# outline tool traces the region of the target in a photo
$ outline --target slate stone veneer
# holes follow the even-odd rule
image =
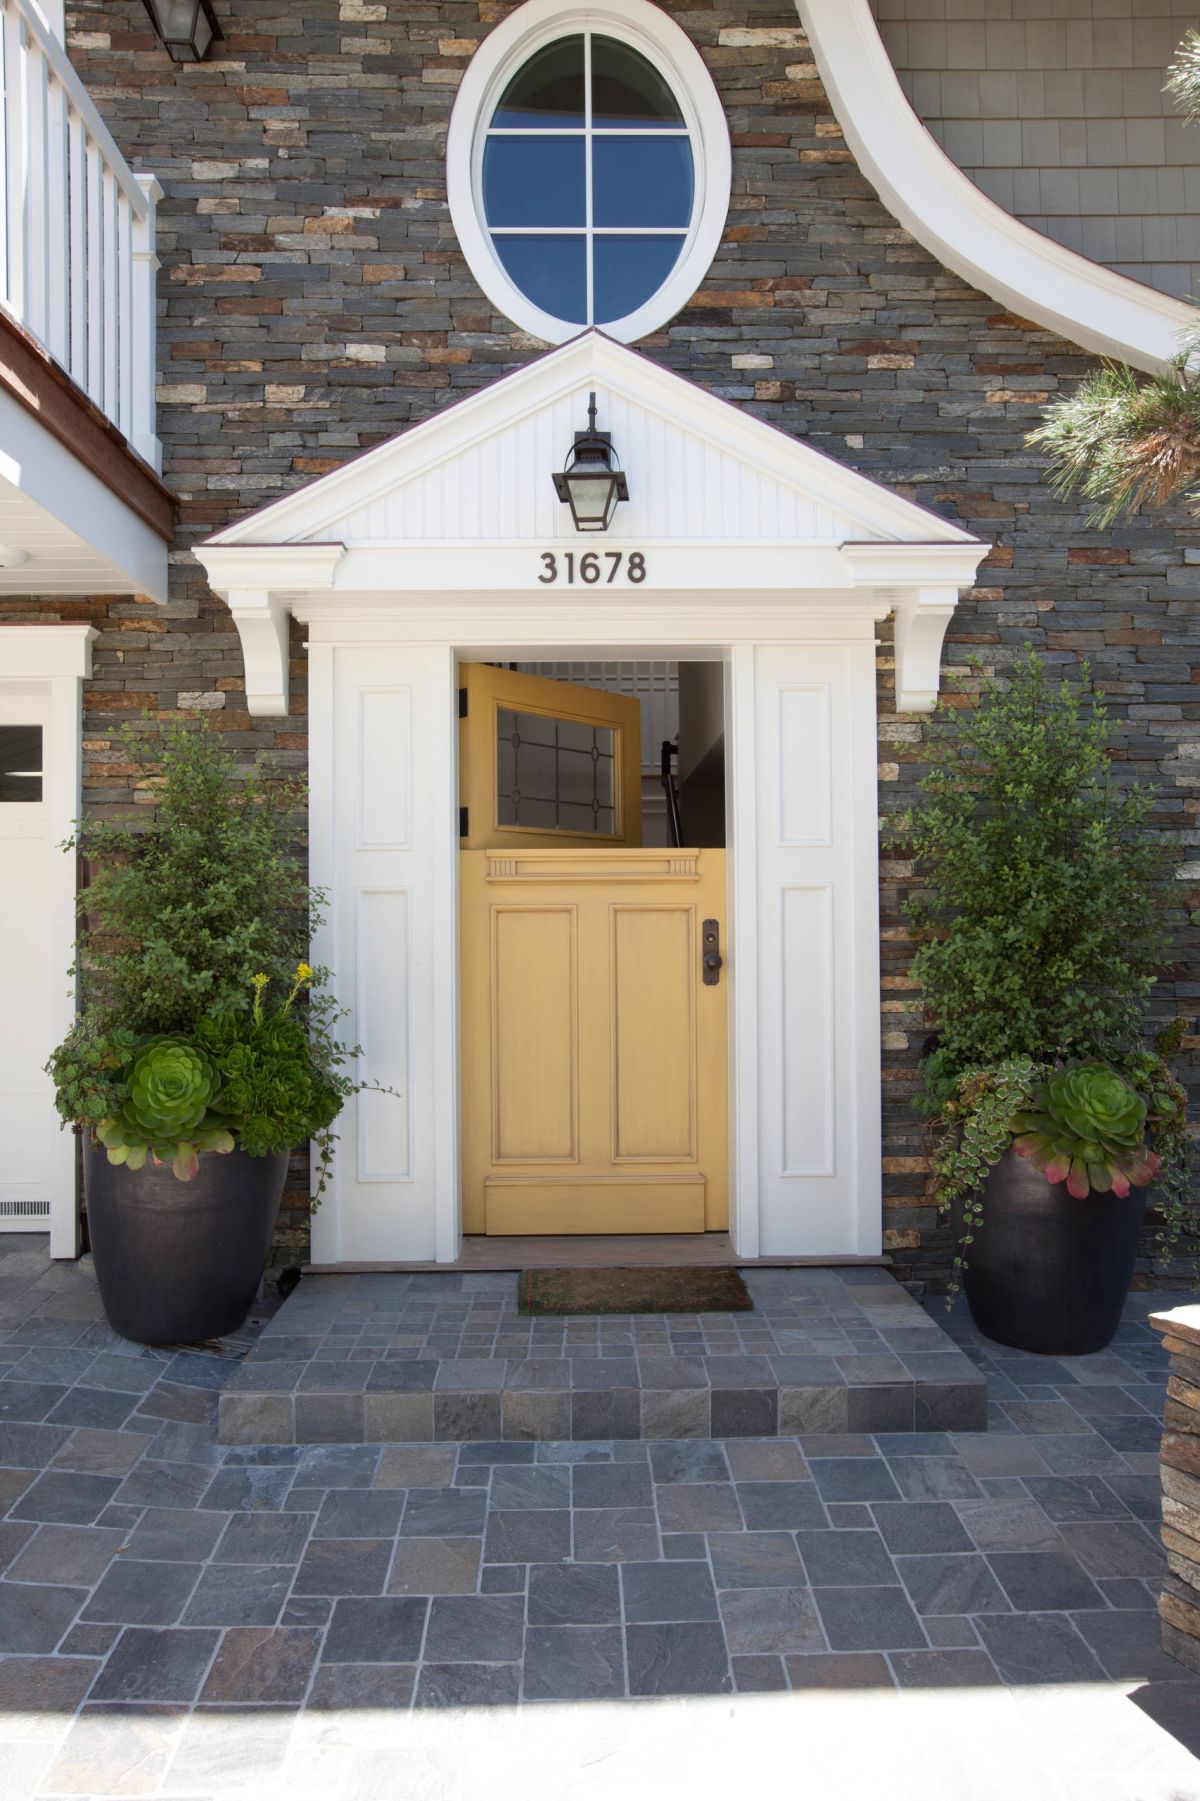
[[[1162,1482],[1162,1537],[1169,1567],[1159,1602],[1163,1648],[1187,1668],[1200,1675],[1200,1306],[1187,1306],[1151,1316],[1150,1324],[1161,1333],[1170,1361],[1160,1465]]]
[[[156,172],[166,191],[159,213],[160,424],[166,478],[182,500],[169,606],[138,599],[0,600],[0,617],[90,618],[99,629],[94,676],[85,693],[85,803],[94,813],[153,803],[154,793],[115,735],[140,714],[197,713],[246,760],[267,752],[297,774],[305,765],[306,660],[296,633],[288,720],[253,720],[244,712],[241,649],[226,607],[210,594],[188,548],[194,541],[526,362],[540,346],[494,313],[466,270],[446,209],[443,143],[455,89],[474,47],[511,8],[494,0],[218,0],[227,40],[216,59],[176,69],[156,47],[139,0],[70,6],[70,52],[132,165]],[[1019,319],[945,270],[886,213],[845,147],[793,8],[783,0],[667,3],[700,50],[725,100],[734,147],[733,200],[717,260],[687,308],[639,347],[650,356],[995,544],[949,632],[946,664],[960,670],[972,654],[1003,670],[1027,643],[1072,674],[1086,657],[1116,716],[1118,773],[1159,782],[1158,822],[1179,848],[1177,961],[1158,990],[1158,1011],[1195,1011],[1200,937],[1186,922],[1200,901],[1197,807],[1200,779],[1200,670],[1194,670],[1200,530],[1181,510],[1097,532],[1054,498],[1023,438],[1046,401],[1090,366],[1080,350]],[[924,1029],[908,968],[911,944],[899,910],[912,870],[891,851],[881,863],[886,1240],[900,1274],[936,1280],[948,1270],[949,1241],[930,1204],[925,1146],[909,1105]],[[923,717],[897,717],[888,642],[879,652],[879,802],[890,813],[911,799],[931,729]],[[306,1241],[300,1160],[278,1251],[292,1260]]]

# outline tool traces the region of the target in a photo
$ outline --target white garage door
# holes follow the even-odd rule
[[[62,891],[69,864],[56,842],[63,834],[52,803],[53,714],[50,684],[0,684],[0,1146],[0,1231],[49,1231],[52,1201],[74,1187],[74,1142],[71,1134],[59,1132],[50,1083],[41,1068],[62,1031],[68,982],[62,951]]]

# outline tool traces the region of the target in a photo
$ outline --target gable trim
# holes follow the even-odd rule
[[[883,43],[868,0],[797,0],[797,9],[809,39],[827,95],[859,167],[889,212],[948,268],[998,302],[1083,348],[1153,373],[1179,352],[1181,332],[1194,320],[1194,309],[1063,247],[1005,211],[982,192],[941,148],[911,107]]]

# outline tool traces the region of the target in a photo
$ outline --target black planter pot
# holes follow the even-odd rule
[[[109,1322],[120,1335],[143,1344],[197,1343],[235,1331],[244,1321],[254,1301],[267,1259],[288,1166],[287,1152],[254,1158],[242,1151],[202,1154],[197,1175],[191,1181],[178,1181],[170,1167],[147,1165],[136,1172],[108,1162],[104,1149],[85,1137],[83,1151],[85,1189],[91,1242],[100,1293]]]
[[[1050,1185],[1040,1171],[1010,1150],[990,1172],[983,1189],[983,1219],[966,1254],[968,1261],[962,1284],[976,1325],[988,1338],[1028,1351],[1050,1355],[1079,1355],[1103,1349],[1114,1336],[1131,1281],[1146,1204],[1145,1190],[1133,1189],[1124,1201],[1111,1194],[1092,1194],[1080,1201],[1069,1195],[1065,1183]]]

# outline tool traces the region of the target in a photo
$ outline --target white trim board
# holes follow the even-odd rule
[[[947,267],[1014,312],[1095,353],[1155,372],[1179,352],[1181,333],[1196,320],[1196,309],[1088,260],[1013,217],[984,194],[943,151],[911,107],[884,46],[868,0],[797,0],[797,9],[809,39],[827,95],[858,165],[889,212]]]
[[[692,641],[706,614],[709,644],[831,633],[857,617],[898,617],[897,704],[903,711],[933,706],[942,637],[961,590],[970,585],[987,546],[970,534],[596,331],[588,331],[312,484],[207,539],[196,550],[215,590],[227,599],[243,641],[250,713],[275,716],[287,710],[287,614],[310,619],[327,604],[347,623],[372,621],[381,633],[404,630],[425,642],[572,643],[582,628],[598,644]],[[630,496],[604,537],[578,538],[550,483],[594,390],[628,473]],[[590,551],[602,561],[574,584],[544,585],[547,557],[560,574]],[[645,580],[630,559],[643,552]]]

